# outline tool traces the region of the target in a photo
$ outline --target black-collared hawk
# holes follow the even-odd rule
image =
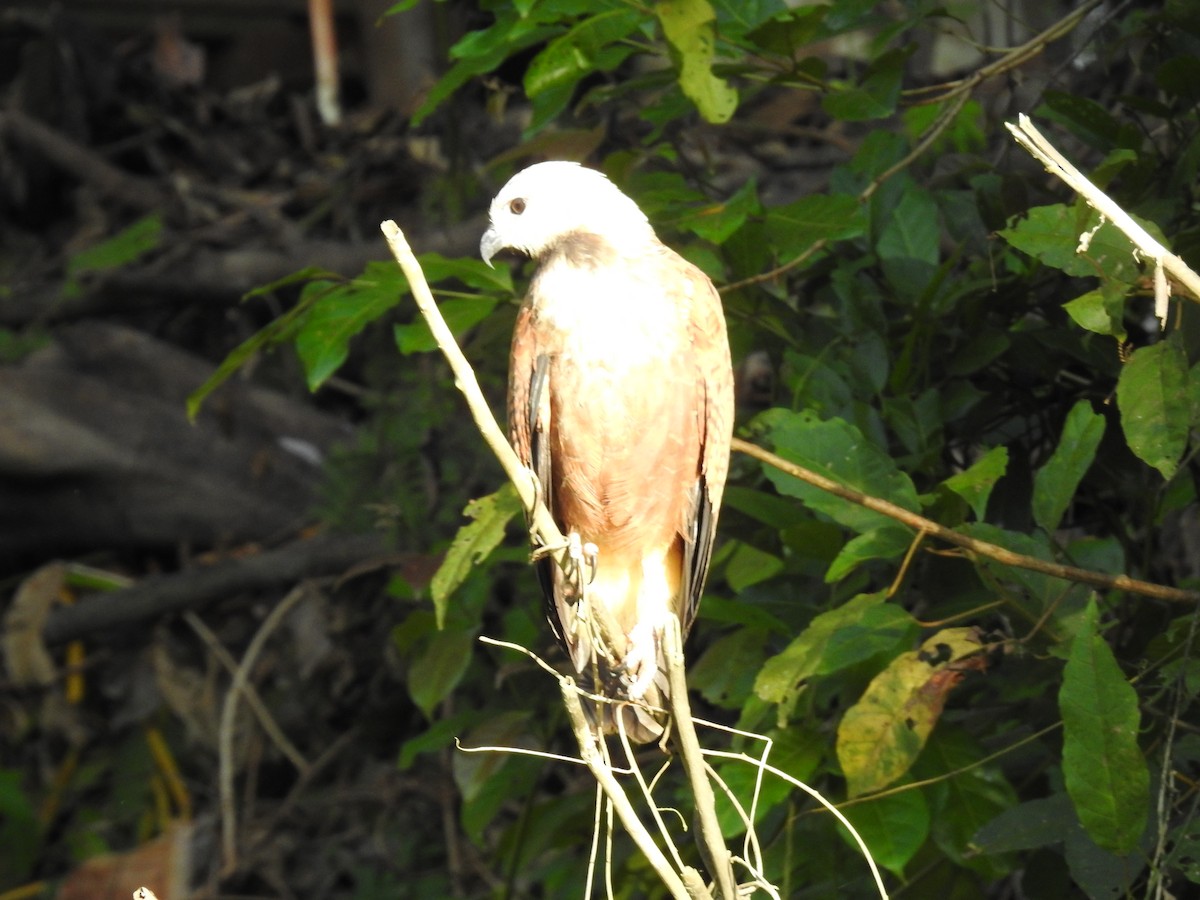
[[[480,242],[484,261],[505,248],[529,255],[538,263],[516,323],[511,352],[508,403],[510,437],[520,458],[539,477],[544,499],[561,530],[597,548],[594,576],[586,589],[589,603],[606,606],[622,633],[607,654],[596,653],[602,693],[632,701],[622,718],[631,737],[644,743],[662,734],[662,717],[650,715],[637,701],[662,709],[667,691],[661,636],[670,612],[678,616],[685,635],[694,619],[705,582],[728,465],[734,409],[733,373],[721,301],[706,274],[660,242],[641,209],[599,172],[569,162],[545,162],[520,171],[502,189],[490,206],[490,226]],[[577,598],[557,566],[549,559],[537,563],[551,624],[578,673],[592,672],[593,647],[588,629],[577,624]]]

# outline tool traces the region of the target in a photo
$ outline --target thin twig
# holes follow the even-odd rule
[[[847,487],[812,470],[791,462],[752,443],[734,437],[731,449],[744,453],[826,492],[892,518],[918,531],[925,531],[927,535],[1004,564],[1105,589],[1122,590],[1167,601],[1194,603],[1200,602],[1200,592],[1159,585],[1135,579],[1125,575],[1111,575],[1045,561],[1013,552],[997,545],[970,537],[887,501]]]
[[[309,765],[308,761],[282,730],[267,709],[265,704],[254,686],[247,682],[242,685],[243,696],[264,730],[279,749],[302,775],[307,772]],[[238,668],[238,663],[221,643],[220,640],[196,613],[187,610],[182,617],[209,648],[230,675],[235,675]]]
[[[235,871],[237,866],[236,813],[234,799],[233,731],[238,703],[253,667],[266,641],[295,605],[307,595],[308,585],[303,583],[291,591],[266,617],[251,641],[234,675],[223,705],[218,734],[219,768],[219,785],[223,857],[222,870],[226,875]]]
[[[902,91],[900,96],[909,99],[942,91],[935,97],[918,101],[922,103],[936,103],[958,94],[968,94],[984,81],[1009,71],[1042,53],[1047,45],[1066,36],[1080,24],[1091,10],[1100,4],[1103,0],[1089,0],[1023,44],[1005,51],[1003,56],[983,66],[968,76],[955,82],[931,85]]]
[[[850,833],[867,861],[881,898],[887,900],[888,896],[880,873],[867,845],[857,831],[845,816],[816,790],[785,772],[775,767],[740,752],[712,750],[704,750],[704,756],[738,760],[757,767],[778,777],[807,793],[833,815]]]
[[[691,896],[679,874],[672,866],[638,817],[626,794],[610,768],[603,759],[597,744],[600,739],[592,732],[572,680],[564,676],[560,681],[563,699],[583,760],[599,783],[623,825],[675,900],[691,900]]]

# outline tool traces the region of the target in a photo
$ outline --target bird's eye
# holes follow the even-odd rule
[[[515,215],[520,215],[526,210],[526,203],[524,199],[520,198],[516,198],[509,202],[509,210]]]

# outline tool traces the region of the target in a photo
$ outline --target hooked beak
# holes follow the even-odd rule
[[[482,237],[480,245],[480,253],[483,260],[490,268],[492,265],[491,260],[500,250],[504,249],[504,244],[502,239],[496,231],[494,227],[489,227],[485,232]]]

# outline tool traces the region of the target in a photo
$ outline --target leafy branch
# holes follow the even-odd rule
[[[1123,590],[1162,600],[1192,603],[1200,602],[1200,592],[1171,587],[1138,580],[1125,575],[1113,575],[1050,562],[1008,550],[995,544],[970,537],[881,498],[855,490],[810,469],[791,462],[754,444],[735,437],[731,445],[734,450],[744,453],[828,493],[894,519],[924,535],[958,546],[969,552],[1012,566],[1109,590]]]

